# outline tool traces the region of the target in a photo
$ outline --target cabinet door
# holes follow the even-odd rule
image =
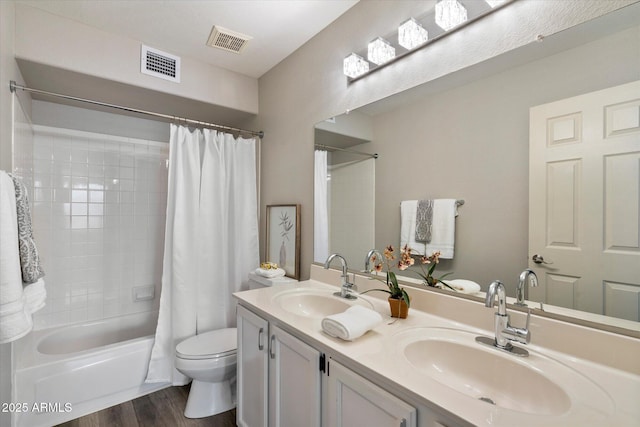
[[[313,348],[276,326],[272,326],[270,341],[270,396],[269,403],[270,427],[320,427],[321,417],[320,405],[321,401],[321,374],[319,365],[320,359],[320,352]]]
[[[237,424],[241,427],[268,427],[268,421],[268,336],[268,322],[238,305],[237,316],[238,344],[237,361]]]
[[[416,409],[379,387],[336,362],[331,360],[328,371],[325,407],[326,427],[349,427],[356,426],[379,427],[416,427]]]

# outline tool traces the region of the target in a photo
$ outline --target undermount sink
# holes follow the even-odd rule
[[[353,305],[367,305],[366,300],[359,298],[355,300],[347,300],[333,295],[333,291],[327,290],[293,289],[293,290],[281,292],[274,296],[273,301],[284,310],[295,315],[311,318],[322,318],[334,314],[341,313]]]
[[[500,408],[521,413],[555,416],[565,414],[571,410],[575,404],[586,403],[592,408],[595,404],[602,413],[611,411],[611,400],[605,392],[581,374],[559,362],[539,354],[531,352],[529,357],[523,358],[508,354],[490,346],[475,342],[476,335],[462,330],[441,328],[415,328],[396,335],[396,345],[401,354],[420,375],[425,375],[445,386],[472,398]]]

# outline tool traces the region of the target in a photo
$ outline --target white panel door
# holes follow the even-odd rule
[[[238,344],[237,363],[238,374],[237,379],[237,425],[241,427],[268,427],[268,347],[269,327],[268,322],[241,306],[238,306],[237,315]]]
[[[272,326],[270,342],[270,392],[269,403],[270,427],[320,427],[321,419],[321,373],[319,365],[320,357],[320,352],[276,326]]]
[[[636,321],[640,320],[640,81],[627,84],[531,108],[530,112],[529,265],[538,275],[540,286],[529,290],[530,300]],[[532,257],[536,254],[542,256],[547,263],[534,263]]]
[[[345,367],[332,360],[329,365],[326,381],[327,387],[324,404],[325,410],[325,419],[323,423],[324,427],[352,427],[356,426],[377,427],[416,427],[416,409],[374,384]]]

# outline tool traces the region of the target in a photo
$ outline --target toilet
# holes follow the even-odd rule
[[[188,418],[200,418],[215,415],[233,409],[236,405],[235,392],[237,341],[237,328],[224,328],[205,332],[181,341],[176,347],[175,362],[176,369],[187,377],[192,378],[192,382],[184,414]],[[295,282],[296,280],[285,277],[269,279],[250,273],[249,278],[249,289],[255,289]]]

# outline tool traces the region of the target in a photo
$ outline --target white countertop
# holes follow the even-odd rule
[[[411,307],[408,319],[393,319],[389,317],[388,302],[369,294],[360,298],[370,302],[366,304],[383,315],[385,322],[354,341],[350,342],[331,337],[322,331],[320,318],[305,317],[290,313],[273,301],[276,295],[283,292],[304,292],[308,290],[336,290],[335,286],[315,280],[237,293],[235,295],[241,305],[249,308],[297,335],[301,339],[382,386],[400,390],[422,401],[428,407],[436,406],[471,424],[479,426],[586,426],[590,425],[618,427],[640,425],[640,376],[632,373],[535,345],[535,334],[531,345],[521,347],[530,351],[530,356],[518,362],[528,364],[537,369],[547,363],[557,363],[585,384],[569,384],[565,389],[571,401],[571,409],[559,415],[532,414],[501,408],[473,398],[442,384],[426,374],[419,373],[406,359],[402,351],[404,341],[417,334],[444,333],[452,329],[468,331],[474,334],[492,337],[494,332],[421,311]],[[460,313],[466,312],[467,305],[477,303],[460,300]],[[487,322],[482,326],[492,324],[493,310],[486,309]],[[517,357],[496,351],[498,357]],[[558,377],[549,380],[563,381]],[[475,363],[471,360],[464,363]]]

